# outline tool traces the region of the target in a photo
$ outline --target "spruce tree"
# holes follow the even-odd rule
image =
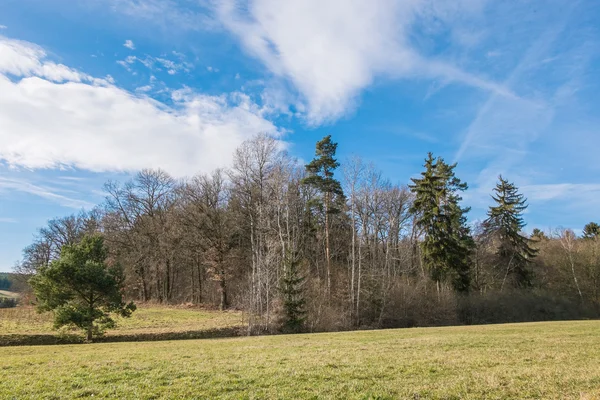
[[[534,228],[530,236],[531,240],[539,242],[543,241],[548,240],[548,238],[546,234],[541,230],[538,228]]]
[[[588,239],[592,239],[598,237],[600,237],[600,225],[594,222],[589,222],[591,223],[586,224],[583,229],[583,238]]]
[[[526,225],[521,215],[527,208],[526,200],[523,195],[519,193],[518,188],[499,175],[499,181],[496,186],[492,197],[497,205],[491,206],[488,212],[488,217],[484,222],[484,231],[487,236],[495,245],[496,249],[497,265],[501,267],[504,274],[501,289],[509,276],[513,276],[513,284],[517,287],[527,287],[531,286],[532,275],[529,265],[538,251],[530,246],[531,240],[520,233]]]
[[[332,142],[330,134],[318,142],[316,144],[315,158],[305,166],[308,176],[302,180],[302,183],[312,187],[320,193],[321,197],[317,199],[316,205],[323,210],[324,216],[325,250],[327,272],[327,285],[328,295],[331,291],[331,277],[330,214],[334,214],[340,212],[340,205],[343,204],[344,197],[340,182],[334,178],[334,172],[340,165],[335,158],[337,143]]]
[[[454,171],[456,164],[450,165],[444,162],[443,158],[434,158],[430,152],[424,164],[425,170],[421,174],[421,178],[412,178],[413,184],[409,186],[415,197],[411,211],[416,215],[415,224],[425,235],[420,245],[424,264],[428,270],[432,279],[438,284],[450,279],[453,289],[459,292],[468,292],[470,284],[470,271],[469,256],[474,245],[466,219],[466,215],[469,209],[460,206],[461,197],[460,192],[465,191],[468,186],[455,176]]]
[[[302,331],[304,326],[306,312],[304,307],[306,302],[303,295],[302,285],[305,279],[300,275],[299,266],[300,262],[296,253],[288,252],[285,262],[284,269],[284,276],[282,280],[282,286],[281,291],[283,299],[283,304],[284,312],[281,330],[285,333],[297,333]]]

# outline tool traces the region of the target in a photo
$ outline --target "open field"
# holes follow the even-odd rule
[[[4,290],[0,290],[0,297],[17,298],[19,297],[19,294],[14,292]]]
[[[234,336],[242,325],[242,316],[240,312],[219,312],[194,308],[186,308],[140,305],[130,318],[117,318],[117,329],[107,331],[106,336],[103,340],[112,341],[156,340]],[[73,331],[63,330],[58,332],[52,329],[52,317],[50,313],[38,314],[33,307],[18,307],[7,309],[0,309],[0,345],[71,343],[82,341],[83,337],[79,331]]]
[[[460,327],[430,328],[222,339],[54,346],[2,347],[0,361],[0,398],[75,398],[91,396],[98,398],[158,399],[177,398],[322,398],[497,399],[501,398],[586,399],[600,398],[600,321],[581,321]]]

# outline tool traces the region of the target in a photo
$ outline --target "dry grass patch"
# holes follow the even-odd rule
[[[178,307],[141,305],[131,318],[117,318],[117,329],[108,331],[104,340],[111,341],[123,341],[195,338],[233,335],[242,327],[242,313],[235,311],[221,312],[193,307]],[[0,309],[0,345],[21,344],[67,343],[81,341],[82,337],[79,331],[64,329],[57,332],[52,327],[52,313],[38,314],[33,307],[18,307],[10,309]]]

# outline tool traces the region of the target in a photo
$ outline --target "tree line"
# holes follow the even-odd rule
[[[25,276],[34,276],[60,257],[62,248],[79,244],[86,237],[101,235],[110,265],[120,265],[125,298],[143,302],[209,304],[224,310],[230,308],[243,309],[248,317],[248,332],[337,330],[361,327],[392,327],[596,317],[600,309],[600,225],[589,223],[579,238],[570,230],[524,234],[526,198],[513,183],[501,176],[493,192],[486,220],[469,225],[462,195],[469,187],[455,175],[455,165],[429,153],[420,176],[407,185],[391,183],[372,165],[356,157],[341,165],[336,158],[337,144],[328,136],[317,142],[314,159],[304,166],[284,151],[275,139],[261,134],[235,149],[232,167],[178,181],[162,170],[143,170],[126,182],[108,182],[104,187],[106,200],[94,210],[52,220],[41,228],[16,269]]]

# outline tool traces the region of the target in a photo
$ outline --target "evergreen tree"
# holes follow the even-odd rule
[[[328,295],[331,291],[331,269],[330,224],[330,214],[339,213],[342,205],[344,201],[344,197],[340,182],[334,178],[334,172],[340,165],[335,158],[337,143],[331,142],[331,137],[329,134],[320,141],[316,143],[316,156],[310,163],[305,166],[308,176],[302,180],[303,184],[310,186],[317,190],[321,195],[316,205],[323,210],[324,216],[325,250],[327,272],[327,283]]]
[[[299,266],[300,262],[296,253],[288,252],[285,262],[284,269],[285,273],[282,282],[282,287],[281,291],[283,299],[284,315],[281,330],[286,333],[297,333],[302,331],[304,325],[306,312],[304,307],[306,302],[304,298],[302,286],[305,278],[300,275]]]
[[[461,198],[460,193],[469,187],[454,175],[454,169],[457,164],[449,165],[441,158],[435,158],[429,153],[424,165],[425,171],[421,173],[421,178],[412,178],[413,184],[409,186],[415,197],[411,211],[416,215],[415,224],[424,233],[424,238],[420,244],[421,248],[423,261],[430,274],[431,278],[438,284],[449,279],[456,291],[463,292],[468,291],[470,283],[470,271],[469,256],[474,245],[466,219],[466,214],[470,209],[460,207]]]
[[[594,222],[590,222],[584,226],[583,233],[583,238],[587,239],[591,239],[595,238],[600,237],[600,225]]]
[[[102,236],[94,235],[84,237],[80,243],[72,245],[67,245],[62,248],[60,258],[54,261],[48,266],[41,267],[36,275],[29,281],[37,298],[39,311],[54,311],[54,324],[56,328],[66,325],[74,325],[86,331],[88,341],[92,340],[94,334],[100,334],[103,329],[115,327],[111,314],[117,314],[123,317],[129,317],[135,309],[134,303],[124,304],[121,291],[123,279],[122,270],[117,266],[110,266],[106,265],[107,253]]]
[[[515,287],[531,287],[532,274],[528,266],[538,251],[530,246],[531,240],[520,233],[526,225],[522,217],[522,213],[527,207],[526,200],[523,195],[519,193],[517,187],[500,176],[492,197],[497,205],[491,206],[488,212],[488,217],[484,222],[484,229],[487,236],[496,246],[497,265],[502,266],[504,273],[502,288],[509,275],[513,275]]]
[[[541,241],[548,240],[548,238],[546,234],[541,230],[537,228],[534,228],[530,237],[531,239],[539,242]]]

